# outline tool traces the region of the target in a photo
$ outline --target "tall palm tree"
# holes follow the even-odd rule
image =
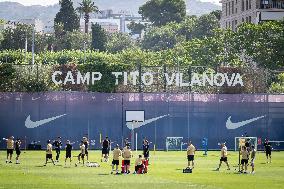
[[[85,33],[88,33],[88,27],[90,18],[90,14],[93,13],[98,13],[99,11],[98,7],[96,6],[94,2],[91,1],[93,0],[82,0],[82,2],[78,4],[80,5],[77,9],[80,14],[80,15],[84,15],[85,25]]]

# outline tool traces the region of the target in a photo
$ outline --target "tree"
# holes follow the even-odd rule
[[[72,32],[74,30],[78,30],[80,27],[80,21],[79,17],[76,13],[74,9],[73,4],[71,0],[61,0],[60,3],[60,5],[61,7],[54,20],[54,27],[56,27],[56,24],[62,24],[63,26],[64,31],[68,31]]]
[[[143,18],[153,23],[153,25],[158,26],[164,25],[170,22],[179,22],[183,21],[186,15],[186,5],[184,0],[151,0],[149,1],[148,1],[143,5],[139,8],[139,14],[141,14]]]
[[[215,10],[210,13],[210,14],[214,15],[219,21],[221,20],[222,12],[221,10]]]
[[[115,53],[119,52],[125,49],[135,48],[135,44],[133,40],[129,34],[121,33],[112,33],[114,34],[109,34],[108,37],[107,44],[106,48],[108,52]]]
[[[215,15],[216,14],[209,14],[203,15],[199,17],[196,21],[195,26],[192,32],[193,38],[198,38],[209,37],[214,35],[214,30],[220,28],[220,26],[219,21]]]
[[[97,24],[92,24],[92,49],[100,51],[106,51],[107,35],[105,31],[100,25],[96,23]]]
[[[32,26],[27,25],[23,24],[17,24],[15,28],[10,28],[10,27],[2,31],[3,36],[3,40],[1,42],[1,48],[2,50],[7,49],[11,49],[16,50],[21,49],[25,49],[25,43],[27,37],[28,45],[28,51],[30,51],[32,47],[32,42],[31,44],[32,38],[32,33],[33,31]]]
[[[131,21],[127,26],[130,31],[131,31],[131,35],[133,35],[138,34],[141,39],[142,30],[145,29],[145,25],[139,22],[140,23],[137,23],[133,21]]]
[[[176,23],[171,23],[160,27],[153,27],[148,30],[145,35],[142,41],[141,42],[142,48],[145,49],[156,51],[164,50],[173,48],[176,44],[181,42],[185,40],[185,37],[182,35],[178,35],[177,33],[177,29],[180,25]]]
[[[265,22],[258,25],[247,23],[241,25],[235,33],[234,38],[234,49],[238,50],[239,56],[243,57],[244,61],[250,63],[250,66],[257,66],[270,69],[283,69],[284,67],[284,20],[282,21],[277,21]]]
[[[94,13],[98,13],[99,11],[97,6],[95,6],[94,2],[91,1],[93,0],[84,0],[80,3],[78,4],[81,6],[76,9],[78,10],[80,14],[84,14],[85,26],[85,33],[88,33],[89,26],[90,14],[94,12]]]

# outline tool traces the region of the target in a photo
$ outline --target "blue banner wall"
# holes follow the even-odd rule
[[[74,142],[79,142],[83,136],[89,136],[90,139],[96,140],[96,144],[90,148],[100,148],[99,139],[101,133],[103,137],[107,135],[113,142],[121,144],[124,137],[130,138],[131,132],[126,125],[125,120],[125,110],[145,110],[145,120],[147,120],[166,115],[166,116],[155,121],[150,122],[134,130],[138,133],[138,147],[141,148],[142,138],[145,136],[156,145],[158,149],[165,149],[166,137],[183,137],[185,143],[190,139],[199,148],[201,148],[201,142],[204,137],[208,137],[208,144],[210,149],[218,149],[218,142],[227,142],[227,146],[232,150],[234,147],[234,138],[246,134],[253,137],[268,138],[271,140],[284,140],[284,95],[279,95],[219,94],[170,94],[166,93],[150,94],[135,93],[119,94],[90,93],[74,92],[50,92],[46,93],[0,93],[0,138],[6,138],[12,135],[26,141],[27,144],[35,141],[45,146],[46,139],[54,140],[57,136],[61,136],[64,140],[69,139]],[[5,149],[5,144],[2,140],[0,147]]]

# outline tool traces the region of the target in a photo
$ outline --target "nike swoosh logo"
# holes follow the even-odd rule
[[[40,99],[40,97],[36,98],[32,97],[32,101],[34,101]]]
[[[253,122],[265,117],[265,115],[263,116],[258,117],[243,121],[234,123],[231,121],[231,116],[227,119],[226,124],[226,128],[232,130],[232,129],[236,129],[238,128],[246,125]]]
[[[66,115],[67,114],[64,114],[57,116],[41,120],[37,121],[33,121],[30,119],[30,115],[26,118],[25,122],[25,126],[30,129],[38,127],[42,125],[50,122]]]
[[[133,125],[133,129],[136,129],[142,126],[146,125],[150,123],[158,120],[167,116],[169,116],[169,114],[167,115],[165,115],[150,119],[143,121],[145,122],[140,122],[136,123]],[[132,129],[132,122],[127,122],[126,125],[131,131]]]

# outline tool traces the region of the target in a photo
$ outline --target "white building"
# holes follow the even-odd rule
[[[222,15],[220,23],[222,28],[229,28],[233,30],[235,30],[237,26],[243,23],[244,22],[248,22],[252,23],[257,24],[264,21],[275,20],[280,20],[284,18],[284,0],[221,0],[222,6]]]
[[[21,20],[17,20],[7,21],[2,27],[2,29],[10,28],[15,29],[17,25],[17,24],[21,24],[32,25],[34,26],[36,32],[41,33],[45,32],[44,31],[44,25],[42,21],[38,19],[19,19]]]
[[[115,19],[90,19],[89,26],[88,25],[89,29],[88,31],[91,32],[91,27],[94,22],[94,24],[96,23],[100,25],[103,29],[105,29],[106,32],[110,33],[114,33],[119,31],[119,20]],[[84,19],[80,19],[80,31],[84,32],[85,31],[84,27],[85,29],[85,23]]]

